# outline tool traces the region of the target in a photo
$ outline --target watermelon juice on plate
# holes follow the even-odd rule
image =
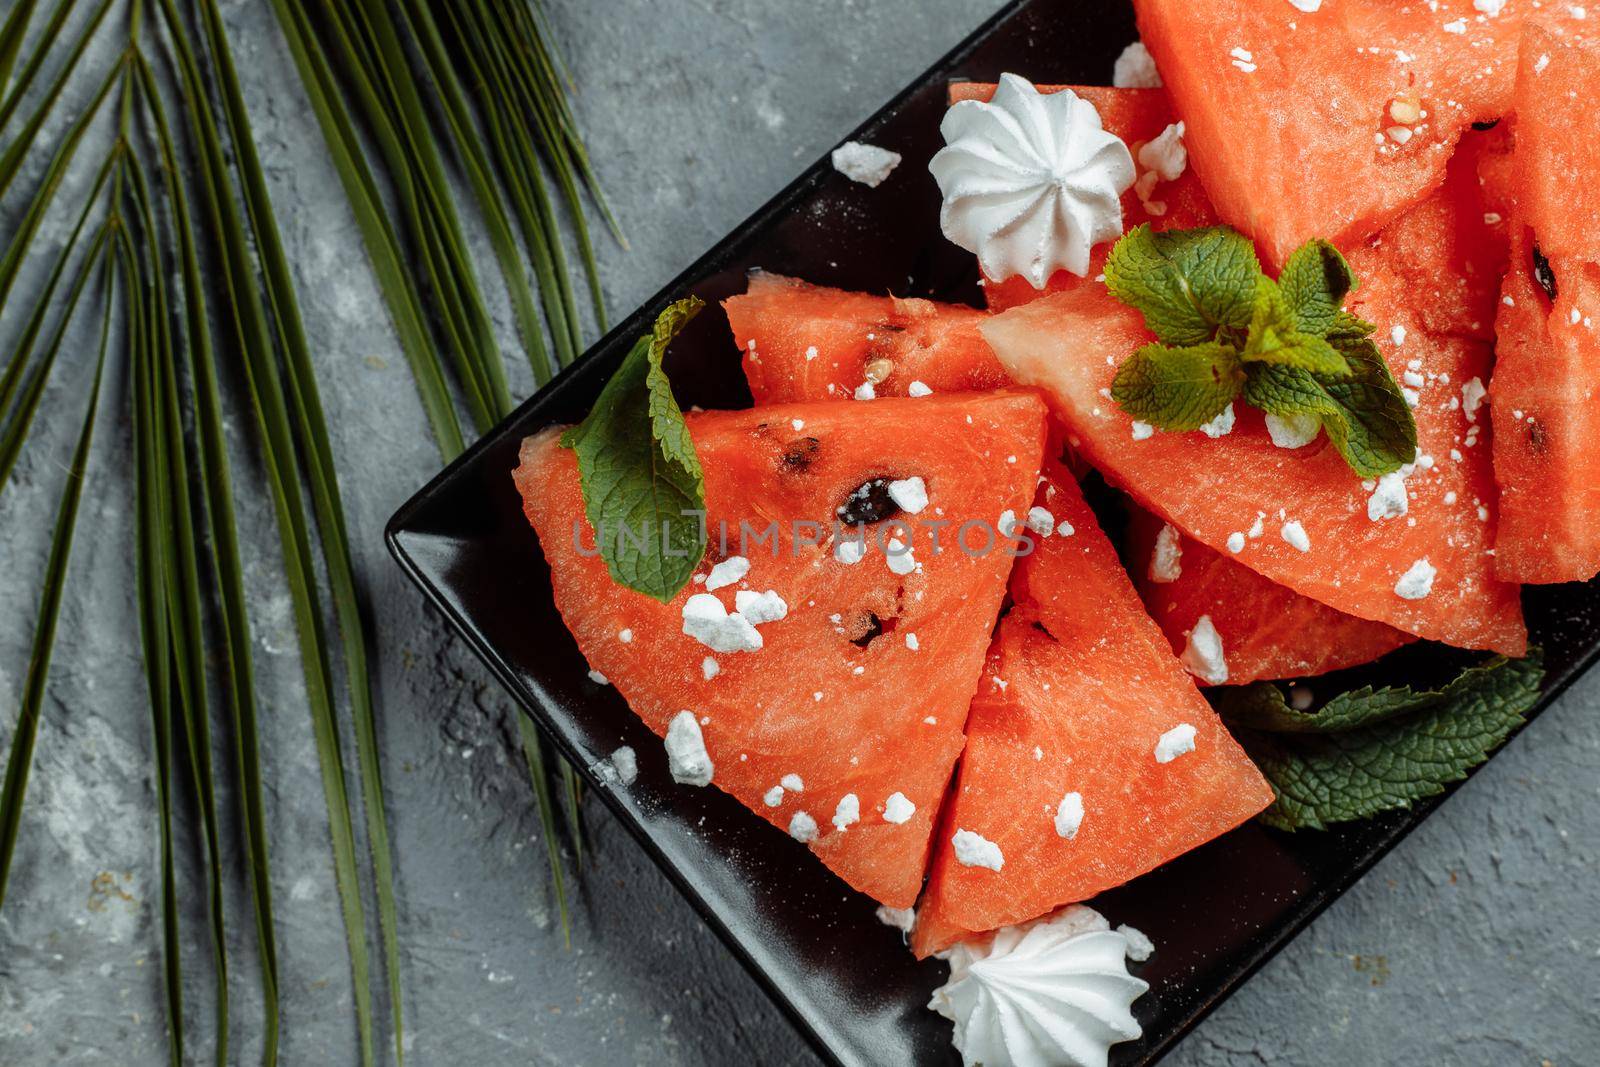
[[[1560,550],[1499,523],[1500,502],[1576,469],[1560,433],[1521,432],[1518,453],[1501,447],[1503,396],[1520,395],[1553,428],[1585,409],[1585,386],[1553,391],[1528,369],[1593,346],[1577,307],[1589,251],[1541,212],[1536,176],[1559,149],[1535,138],[1574,109],[1518,122],[1512,108],[1594,50],[1578,19],[1503,6],[1396,21],[1379,2],[1234,1],[1232,15],[1153,0],[1135,4],[1145,36],[1116,60],[1116,86],[1082,87],[1016,42],[1068,17],[1035,4],[1007,46],[1027,75],[930,87],[878,128],[895,151],[855,143],[831,192],[917,243],[975,253],[986,309],[883,287],[837,287],[807,247],[785,237],[707,261],[675,289],[720,300],[728,331],[691,296],[612,339],[612,377],[516,449],[514,482],[528,524],[550,573],[545,592],[586,663],[588,700],[613,691],[660,741],[576,745],[599,783],[682,878],[714,862],[691,838],[738,831],[729,884],[687,887],[829,1055],[852,1063],[934,1059],[943,1039],[968,1063],[1098,1064],[1161,1047],[1205,1010],[1207,993],[1172,976],[1194,952],[1162,912],[1184,912],[1172,880],[1236,846],[1273,856],[1220,881],[1217,914],[1260,891],[1298,905],[1268,922],[1297,924],[1355,876],[1447,786],[1478,765],[1583,658],[1552,637],[1554,676],[1530,642],[1518,582],[1588,577],[1581,501],[1558,496]],[[814,908],[831,885],[903,942],[895,986],[834,1015],[858,970],[826,959],[839,929]],[[1323,112],[1295,108],[1308,76],[1276,58],[1312,34],[1337,71],[1360,118],[1326,131]],[[1237,982],[1290,927],[1261,924],[1211,990]],[[1288,115],[1283,144],[1239,144],[1238,114]],[[674,394],[735,397],[746,386],[754,407],[684,413]],[[718,825],[662,837],[719,790]],[[1496,379],[1496,327],[1518,347],[1516,379]],[[785,957],[743,922],[752,909],[784,930]],[[851,238],[813,211],[819,245]],[[1316,170],[1322,158],[1344,160],[1362,183]],[[1593,160],[1569,150],[1559,165],[1585,175]],[[1544,283],[1553,270],[1572,279],[1567,297]]]

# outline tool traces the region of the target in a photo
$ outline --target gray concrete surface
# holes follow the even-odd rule
[[[267,5],[239,0],[226,8],[318,361],[362,572],[380,625],[383,745],[398,869],[410,1062],[417,1064],[815,1064],[754,984],[598,805],[588,812],[593,851],[566,950],[553,914],[529,788],[510,753],[509,703],[394,569],[379,544],[383,521],[438,463],[349,216]],[[1168,1061],[1181,1067],[1233,1064],[1600,1064],[1600,735],[1600,675],[1581,684],[1205,1024]],[[582,87],[576,103],[602,175],[634,244],[631,254],[602,243],[606,291],[618,313],[644,299],[997,6],[944,0],[552,0],[552,19]],[[0,920],[0,1065],[164,1063],[150,749],[129,586],[127,441],[124,420],[108,426],[94,472],[10,900]],[[350,981],[335,898],[318,776],[265,500],[241,503],[256,623],[284,986],[284,1063],[353,1064]],[[41,431],[0,506],[0,710],[16,707],[49,515],[87,368],[63,375],[47,397]],[[259,1043],[253,963],[242,927],[233,939],[236,1058],[251,1063]],[[189,914],[191,1028],[213,1034],[199,914]],[[257,485],[238,417],[241,486]],[[0,749],[9,744],[10,710],[0,724]],[[246,901],[235,893],[230,915],[247,916]],[[8,233],[18,215],[9,203],[0,225]]]

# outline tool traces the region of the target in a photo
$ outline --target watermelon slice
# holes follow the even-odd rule
[[[1069,89],[1097,108],[1103,128],[1125,142],[1134,156],[1140,177],[1149,169],[1138,161],[1140,149],[1177,121],[1165,89],[1130,89],[1096,86],[1038,86],[1041,94]],[[1125,230],[1146,222],[1157,228],[1190,228],[1215,224],[1217,217],[1195,171],[1188,167],[1176,179],[1157,183],[1146,201],[1132,187],[1122,196],[1122,205]],[[1001,281],[984,280],[985,300],[990,310],[1001,311],[1036,298],[1042,293],[1021,276]],[[966,100],[990,101],[996,88],[994,83],[958,83],[949,86],[950,104]],[[1059,291],[1083,284],[1085,280],[1066,271],[1057,271],[1048,281],[1045,292]],[[1093,249],[1088,279],[1100,273],[1112,245],[1106,243]]]
[[[1490,346],[1467,337],[1429,332],[1430,316],[1471,322],[1460,291],[1453,287],[1432,296],[1454,305],[1432,309],[1415,298],[1409,276],[1436,274],[1429,257],[1448,253],[1425,241],[1407,242],[1409,258],[1391,259],[1388,236],[1348,254],[1362,285],[1347,305],[1380,327],[1376,338],[1397,379],[1416,382],[1419,463],[1404,480],[1406,515],[1374,518],[1400,509],[1393,486],[1358,481],[1323,437],[1301,449],[1276,448],[1255,409],[1239,409],[1233,431],[1223,436],[1159,433],[1135,440],[1131,420],[1107,396],[1119,360],[1150,339],[1137,312],[1120,304],[1098,285],[1060,293],[996,316],[982,330],[1018,382],[1044,387],[1075,449],[1148,508],[1192,538],[1274,580],[1340,611],[1450,644],[1520,655],[1527,646],[1517,587],[1495,577],[1492,553],[1496,499],[1485,424],[1472,403],[1489,374]],[[1418,209],[1448,227],[1466,227],[1457,207],[1465,198],[1446,190]]]
[[[1600,402],[1600,237],[1593,214],[1580,206],[1600,181],[1600,115],[1593,102],[1600,38],[1557,34],[1534,22],[1525,31],[1516,88],[1515,204],[1512,221],[1512,254],[1498,319],[1498,359],[1492,386],[1495,468],[1502,494],[1496,565],[1503,579],[1540,583],[1585,580],[1600,572],[1600,449],[1595,445]]]
[[[921,958],[975,933],[1025,921],[1066,903],[1080,901],[1140,875],[1247,820],[1273,801],[1272,790],[1191,682],[1144,611],[1114,551],[1067,471],[1049,464],[1035,505],[1048,513],[1052,531],[1016,566],[1012,588],[1017,607],[1000,623],[967,725],[967,745],[953,798],[947,805],[911,946]]]
[[[1509,110],[1517,44],[1528,3],[1481,0],[1332,0],[1309,12],[1281,0],[1134,0],[1139,26],[1179,115],[1185,120],[1192,163],[1222,218],[1255,238],[1266,262],[1277,267],[1307,238],[1323,236],[1343,248],[1368,238],[1440,185],[1456,142],[1474,121],[1498,119]]]
[[[1258,680],[1308,677],[1369,662],[1416,639],[1387,625],[1347,615],[1267,579],[1234,560],[1187,537],[1154,516],[1135,507],[1129,533],[1129,556],[1132,574],[1148,612],[1163,631],[1175,654],[1183,656],[1201,619],[1207,619],[1220,644],[1226,675],[1201,668],[1196,676],[1200,684],[1246,684]]]
[[[688,425],[704,469],[710,545],[699,579],[666,605],[616,584],[593,548],[572,451],[559,447],[556,429],[526,439],[515,479],[549,565],[556,603],[588,664],[616,686],[636,714],[657,733],[700,734],[713,768],[710,781],[774,824],[799,837],[851,886],[894,908],[912,905],[922,884],[932,824],[962,745],[962,729],[1012,562],[1008,553],[954,551],[954,531],[970,519],[994,525],[1005,510],[1023,513],[1033,498],[1044,440],[1044,406],[1034,393],[1012,392],[856,404],[824,403],[688,415]],[[685,632],[690,619],[746,634],[754,618],[762,648],[721,653]],[[865,558],[842,563],[832,528],[843,505],[845,521],[870,521]],[[897,533],[910,540],[903,568],[882,550]],[[741,522],[773,538],[739,550]],[[885,484],[920,477],[926,501]],[[933,551],[933,516],[947,523],[942,551]],[[771,601],[744,604],[770,589],[787,607],[786,616]]]
[[[918,299],[864,294],[813,285],[779,275],[759,271],[751,273],[747,292],[722,303],[743,356],[745,373],[756,405],[828,398],[842,399],[985,390],[1010,383],[976,328],[985,314],[973,308]]]

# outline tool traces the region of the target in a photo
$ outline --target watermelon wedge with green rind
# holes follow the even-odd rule
[[[515,480],[549,568],[556,604],[588,665],[615,686],[635,713],[659,736],[685,710],[698,724],[714,769],[711,782],[781,829],[816,827],[810,849],[849,885],[892,907],[911,906],[921,887],[933,823],[963,741],[962,729],[1013,561],[1005,551],[959,551],[955,532],[969,520],[992,530],[1005,510],[1021,515],[1033,499],[1044,441],[1044,406],[1034,393],[1015,391],[856,403],[823,403],[692,414],[686,420],[702,466],[711,545],[694,581],[667,604],[614,583],[592,545],[573,453],[559,445],[556,429],[526,439]],[[718,652],[685,633],[684,605],[695,595],[715,597],[727,613],[738,610],[740,596],[769,590],[786,602],[787,616],[756,625],[763,644],[755,651]],[[865,557],[841,563],[831,525],[852,493],[873,480],[922,478],[928,502],[920,513],[873,511]],[[713,565],[734,554],[750,563],[743,578],[717,589],[705,580]],[[903,531],[915,568],[891,568],[882,547]],[[739,550],[740,523],[773,537]],[[934,527],[910,519],[944,520],[942,551],[933,551]]]
[[[1501,521],[1496,542],[1498,573],[1508,580],[1541,583],[1587,580],[1600,572],[1600,354],[1600,227],[1590,203],[1600,183],[1600,112],[1593,103],[1600,63],[1600,36],[1556,32],[1537,22],[1526,28],[1517,80],[1511,252],[1497,322],[1497,362],[1491,388],[1495,468],[1501,491]]]
[[[1069,473],[1050,463],[1036,502],[1056,524],[1050,536],[1035,537],[1036,550],[1018,561],[1011,583],[1016,606],[999,625],[967,724],[967,746],[952,798],[947,805],[911,944],[920,958],[976,933],[1024,921],[1121,884],[1241,824],[1272,802],[1272,790],[1185,674],[1150,618]],[[1001,850],[1000,870],[963,864],[951,841],[960,830],[980,835]],[[1161,762],[1156,753],[1163,734],[1185,726],[1193,728],[1193,749]],[[1073,819],[1071,792],[1082,809],[1081,822]]]

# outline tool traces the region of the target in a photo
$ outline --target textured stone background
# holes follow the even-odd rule
[[[363,574],[382,634],[382,728],[398,867],[411,1062],[419,1064],[815,1064],[748,977],[597,804],[588,813],[594,849],[567,951],[553,917],[529,789],[509,754],[509,704],[392,567],[379,542],[384,519],[439,465],[355,232],[267,5],[236,1],[226,9],[318,361]],[[1600,778],[1600,675],[1574,690],[1203,1026],[1169,1061],[1179,1065],[1379,1063],[1576,1065],[1600,1063]],[[552,0],[552,17],[582,87],[576,103],[603,177],[634,244],[631,254],[602,242],[606,289],[615,312],[629,311],[997,7],[946,0]],[[11,896],[0,922],[0,1064],[164,1063],[149,745],[130,601],[126,424],[107,422],[86,511]],[[321,795],[267,506],[259,499],[242,503],[262,687],[284,994],[284,1063],[354,1063],[349,976],[335,902]],[[44,538],[88,368],[79,364],[49,393],[40,432],[0,508],[0,707],[16,706]],[[256,1055],[253,962],[244,936],[234,938],[235,1040],[246,1063]],[[189,996],[197,1032],[208,1033],[210,1002],[197,916],[190,916]],[[259,485],[241,436],[239,486]]]

